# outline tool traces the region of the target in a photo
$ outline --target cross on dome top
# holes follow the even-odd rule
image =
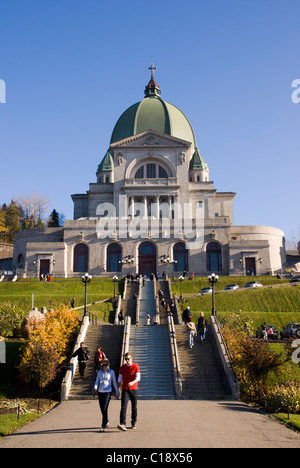
[[[151,66],[147,69],[151,70],[151,78],[149,83],[145,89],[145,97],[151,97],[153,96],[160,97],[161,91],[154,78],[154,70],[156,70],[156,68],[152,63]]]
[[[154,64],[150,64],[152,65],[147,69],[151,70],[151,78],[154,78],[154,70],[156,70],[156,66],[155,68]]]

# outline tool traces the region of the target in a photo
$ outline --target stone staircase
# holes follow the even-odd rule
[[[118,378],[120,363],[124,327],[122,326],[103,324],[97,325],[90,325],[85,340],[85,344],[90,353],[90,359],[87,363],[84,379],[80,379],[79,375],[78,368],[73,380],[73,384],[68,398],[74,400],[85,399],[92,399],[92,392],[94,385],[96,376],[94,370],[94,355],[99,344],[110,361],[110,368],[114,370],[117,378]]]
[[[230,388],[218,354],[218,351],[215,344],[210,330],[208,330],[205,343],[200,343],[199,337],[195,337],[195,347],[189,350],[188,339],[188,334],[184,325],[176,325],[175,327],[181,374],[183,391],[183,398],[186,399],[196,400],[200,399],[213,400],[232,399],[232,393]]]
[[[145,326],[131,327],[129,349],[133,356],[133,361],[137,363],[140,367],[141,375],[141,380],[139,384],[139,398],[147,400],[150,399],[175,399],[175,392],[173,378],[168,327],[163,325]]]
[[[137,300],[133,297],[139,293],[139,286],[138,282],[134,281],[130,281],[127,283],[126,294],[124,300],[123,298],[121,304],[121,308],[123,311],[123,316],[129,316],[131,319],[131,324],[135,325],[136,323],[136,302],[137,304]]]
[[[152,320],[156,312],[156,304],[154,294],[154,281],[147,279],[141,289],[139,327],[131,326],[130,334],[129,349],[133,356],[133,360],[140,366],[141,376],[141,380],[139,384],[139,399],[175,399],[175,392],[172,371],[171,353],[168,327],[165,325],[153,325]],[[151,325],[146,326],[146,316],[149,312],[151,319]]]

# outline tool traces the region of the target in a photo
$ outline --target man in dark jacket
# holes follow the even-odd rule
[[[185,324],[187,324],[189,322],[189,318],[192,318],[192,313],[189,306],[187,306],[187,308],[183,311],[183,315],[182,317]]]
[[[80,344],[80,348],[78,348],[72,356],[72,358],[74,357],[78,357],[79,367],[79,373],[81,378],[84,378],[84,374],[86,366],[86,361],[89,360],[89,352],[87,348],[85,347],[83,342],[81,343]]]
[[[207,329],[207,322],[205,318],[203,313],[201,313],[199,318],[198,321],[198,334],[201,342],[205,342],[205,337]]]

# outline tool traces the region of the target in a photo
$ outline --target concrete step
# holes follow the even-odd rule
[[[78,368],[74,378],[72,387],[70,392],[69,399],[73,400],[86,399],[92,399],[92,392],[96,377],[94,369],[94,355],[99,344],[110,361],[110,368],[114,370],[117,379],[118,378],[121,354],[124,327],[120,326],[104,324],[99,325],[89,326],[85,342],[86,347],[89,349],[90,355],[90,360],[87,362],[85,374],[85,378],[81,379],[79,375]]]
[[[205,343],[201,343],[198,337],[195,338],[195,347],[189,350],[188,338],[188,334],[184,325],[177,325],[175,327],[181,374],[183,386],[183,397],[186,399],[232,399],[231,391],[219,357],[218,352],[210,332],[208,330]]]
[[[139,398],[144,399],[175,399],[175,393],[173,380],[168,327],[159,325],[153,326],[131,327],[131,331],[129,349],[133,356],[133,361],[140,365],[141,376],[141,380],[139,384]]]

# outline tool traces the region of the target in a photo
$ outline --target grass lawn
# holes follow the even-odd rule
[[[291,429],[295,430],[299,432],[300,432],[300,415],[296,415],[292,414],[289,415],[285,413],[279,413],[273,415],[284,423],[285,425]]]
[[[40,416],[36,413],[30,413],[26,414],[21,414],[19,418],[19,420],[17,420],[17,415],[15,414],[0,414],[0,441],[5,436],[10,434],[19,428],[32,421],[36,419]]]
[[[60,304],[68,305],[71,299],[75,298],[75,308],[84,305],[85,287],[80,279],[58,279],[51,282],[41,282],[35,279],[28,281],[19,281],[15,283],[0,283],[0,302],[9,301],[19,306],[27,313],[31,310],[32,302],[32,294],[34,294],[34,306],[40,310],[42,306],[49,308],[59,307]],[[114,284],[112,280],[108,279],[93,278],[92,282],[88,286],[88,303],[91,303],[114,297]],[[117,294],[122,294],[123,290],[123,282],[117,283]]]
[[[242,289],[234,291],[222,291],[226,285],[236,283],[241,287],[253,278],[245,277],[221,277],[216,285],[215,306],[217,315],[220,320],[229,313],[240,313],[249,316],[253,319],[255,329],[265,322],[276,326],[279,330],[289,322],[300,322],[300,286],[286,286],[286,280],[282,280],[272,277],[256,277],[252,279],[261,282],[265,288],[249,290]],[[183,311],[189,305],[192,311],[196,323],[201,312],[204,312],[207,319],[211,315],[212,301],[212,294],[200,296],[199,291],[204,287],[208,287],[208,282],[207,278],[196,278],[192,281],[186,280],[182,284],[184,302],[179,305]],[[172,292],[180,296],[180,284],[178,281],[172,284]]]

